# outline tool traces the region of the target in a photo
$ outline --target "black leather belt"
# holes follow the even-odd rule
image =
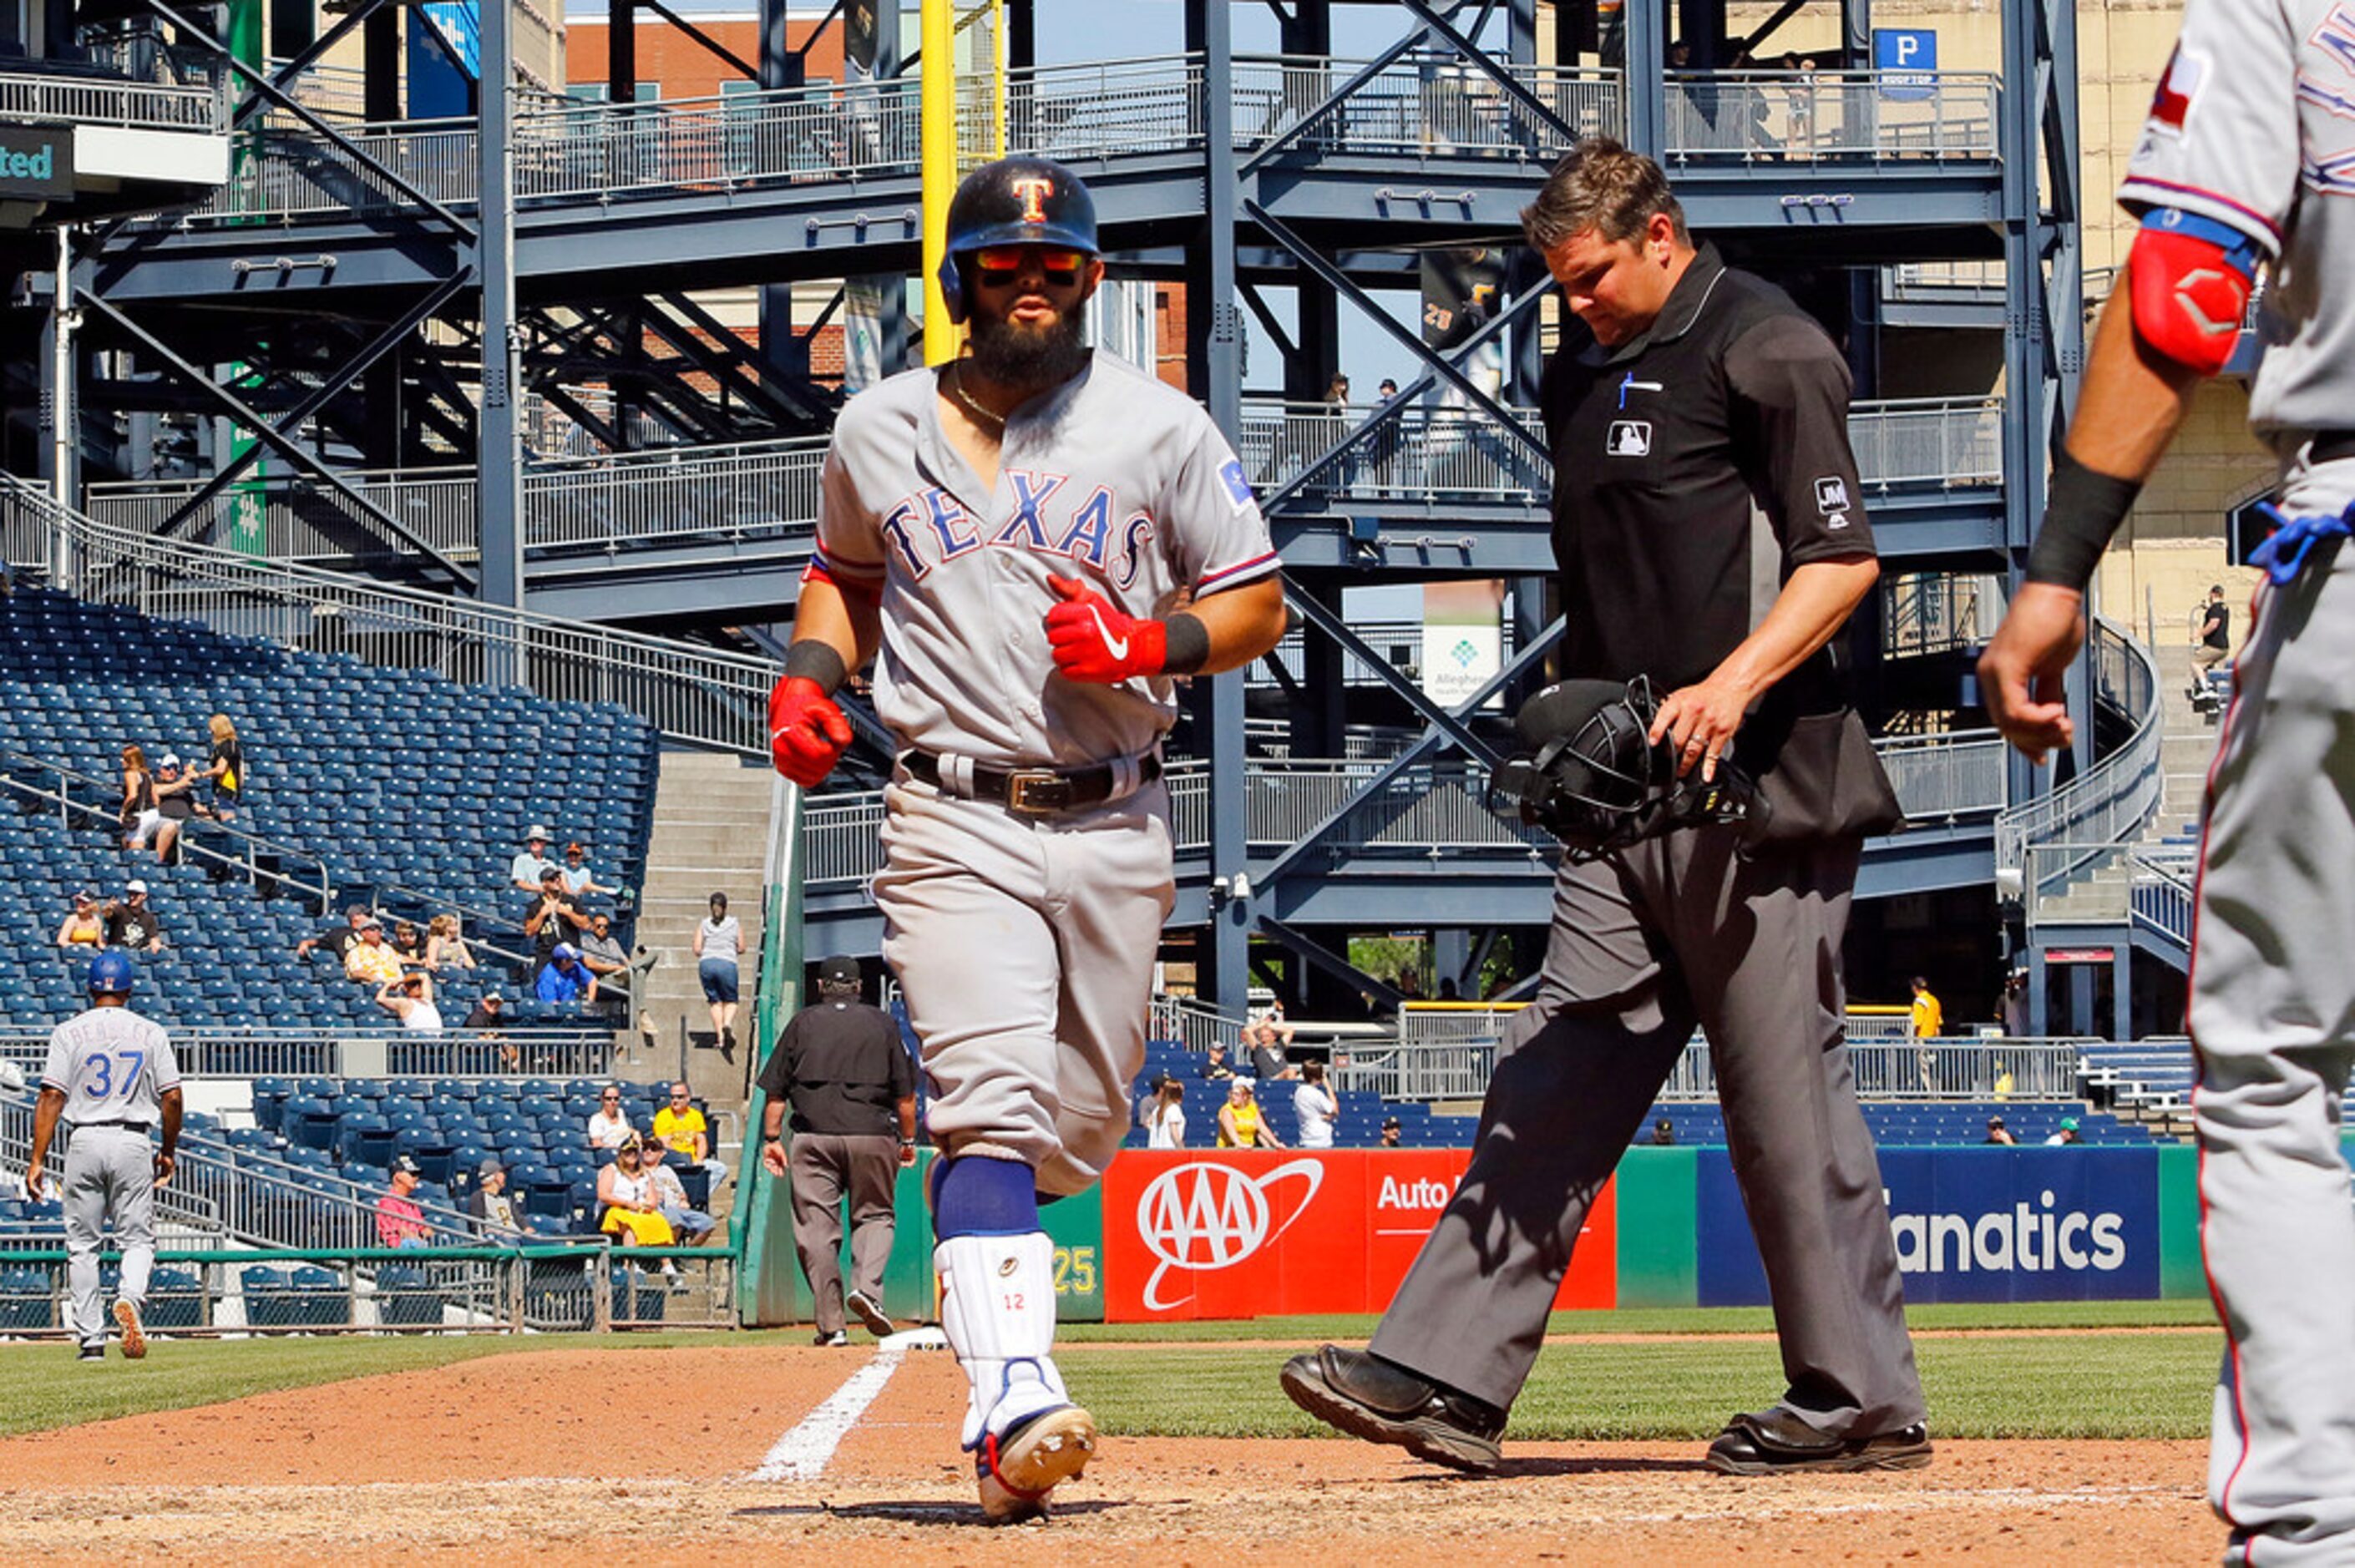
[[[144,1136],[151,1131],[153,1124],[145,1122],[104,1121],[99,1122],[72,1124],[73,1130],[77,1132],[99,1128],[117,1128]]]
[[[2307,456],[2308,463],[2318,463],[2355,458],[2355,429],[2329,429],[2314,433]]]
[[[1013,811],[1040,815],[1086,808],[1113,799],[1124,769],[1108,763],[1076,768],[1034,768],[999,769],[975,764],[971,770],[973,798],[1002,804]],[[911,748],[899,758],[912,777],[945,789],[940,759],[932,754]],[[1147,755],[1136,760],[1135,788],[1143,788],[1161,777],[1162,766],[1158,756]]]

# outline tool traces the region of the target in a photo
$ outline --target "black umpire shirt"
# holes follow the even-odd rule
[[[771,1099],[791,1097],[791,1128],[794,1132],[847,1136],[898,1135],[897,1103],[915,1094],[913,1064],[895,1022],[882,1010],[861,1002],[828,1001],[806,1008],[789,1022],[760,1076],[760,1085]]]
[[[1605,348],[1572,320],[1546,371],[1540,400],[1554,466],[1553,535],[1565,619],[1562,674],[1620,681],[1648,675],[1657,697],[1704,679],[1762,621],[1792,569],[1813,561],[1868,559],[1875,554],[1846,427],[1851,379],[1833,342],[1777,287],[1724,264],[1713,245],[1701,245],[1650,329],[1615,348]],[[1762,705],[1786,714],[1833,712],[1848,704],[1838,639],[1774,686]],[[1786,726],[1744,724],[1742,737],[1756,745]],[[1742,760],[1756,770],[1772,760],[1745,747]]]

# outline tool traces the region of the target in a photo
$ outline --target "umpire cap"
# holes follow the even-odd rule
[[[123,952],[110,951],[100,954],[90,962],[86,977],[86,990],[92,994],[129,995],[134,988],[136,969],[132,959]]]
[[[964,177],[952,199],[945,223],[945,254],[938,273],[950,319],[961,323],[965,316],[961,260],[966,256],[987,246],[1033,244],[1070,247],[1094,256],[1099,250],[1094,204],[1083,183],[1069,169],[1050,159],[1017,155],[985,164]]]

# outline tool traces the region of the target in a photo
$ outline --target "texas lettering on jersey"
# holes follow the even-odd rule
[[[1020,549],[1084,564],[1122,588],[1131,587],[1156,538],[1155,520],[1146,509],[1124,513],[1112,488],[1099,484],[1081,493],[1067,476],[1043,471],[1008,468],[1004,474],[1015,502],[1007,517],[995,527],[968,510],[954,493],[942,486],[928,486],[896,502],[878,524],[900,566],[914,580],[922,581],[936,567],[983,548]]]

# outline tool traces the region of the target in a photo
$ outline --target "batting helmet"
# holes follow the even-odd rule
[[[1036,244],[1069,247],[1093,255],[1099,251],[1094,204],[1083,183],[1071,170],[1050,159],[1016,155],[983,164],[964,178],[952,199],[947,216],[945,254],[938,274],[952,321],[964,320],[964,281],[960,270],[961,259],[986,246]]]
[[[90,963],[86,976],[86,990],[92,994],[128,995],[134,989],[136,969],[132,959],[123,952],[109,951],[99,954]]]
[[[1527,701],[1517,716],[1515,727],[1529,753],[1512,758],[1497,768],[1489,789],[1493,808],[1500,796],[1512,801],[1524,823],[1543,828],[1561,840],[1572,860],[1590,859],[1681,825],[1703,822],[1745,822],[1762,817],[1765,809],[1750,779],[1727,758],[1720,758],[1714,779],[1704,783],[1696,772],[1679,779],[1670,749],[1647,738],[1657,709],[1648,681],[1640,677],[1625,685],[1604,680],[1570,680],[1548,687]]]

